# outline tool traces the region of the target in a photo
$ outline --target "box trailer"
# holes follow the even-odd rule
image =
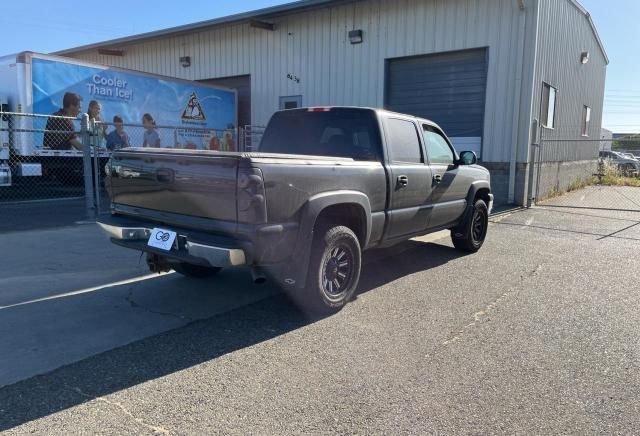
[[[61,108],[65,93],[72,92],[82,97],[82,112],[87,112],[90,100],[98,101],[102,108],[101,120],[110,123],[115,115],[121,116],[125,124],[141,124],[143,115],[151,114],[156,124],[171,132],[171,139],[162,141],[161,147],[208,149],[212,143],[218,143],[225,134],[236,136],[237,120],[237,94],[235,90],[212,86],[201,83],[79,61],[74,59],[28,52],[0,57],[0,111],[5,114],[0,115],[0,186],[10,185],[12,177],[36,177],[49,172],[47,167],[64,168],[79,168],[78,161],[82,159],[82,151],[73,149],[65,150],[49,149],[44,142],[45,119],[36,115],[52,115]],[[142,140],[133,139],[130,146],[142,146]],[[98,147],[94,152],[106,157],[107,151]],[[80,131],[80,118],[74,122],[74,130]],[[19,113],[25,116],[10,115]]]

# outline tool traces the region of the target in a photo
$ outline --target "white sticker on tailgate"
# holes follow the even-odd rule
[[[154,228],[148,241],[148,245],[152,247],[167,251],[170,251],[173,245],[177,235],[175,232],[168,230],[158,228]]]

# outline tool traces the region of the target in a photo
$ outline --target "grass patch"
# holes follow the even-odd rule
[[[605,161],[599,164],[599,175],[593,177],[593,183],[606,186],[619,186],[640,187],[640,178],[636,177],[631,177],[625,176],[623,172],[615,165]]]

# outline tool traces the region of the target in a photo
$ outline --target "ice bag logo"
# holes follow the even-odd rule
[[[199,121],[206,121],[206,117],[203,111],[196,93],[194,91],[190,97],[188,102],[182,114],[182,120]]]

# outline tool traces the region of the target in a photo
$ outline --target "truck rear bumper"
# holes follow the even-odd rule
[[[144,251],[164,256],[170,259],[206,266],[219,267],[227,267],[238,266],[247,264],[246,250],[242,247],[234,245],[234,241],[215,238],[219,241],[205,241],[196,239],[188,232],[182,232],[178,229],[168,227],[168,230],[176,231],[178,235],[177,242],[170,251],[164,251],[147,245],[147,241],[152,231],[152,227],[139,223],[131,222],[115,217],[111,217],[98,220],[99,225],[111,239],[114,244],[139,251]]]

